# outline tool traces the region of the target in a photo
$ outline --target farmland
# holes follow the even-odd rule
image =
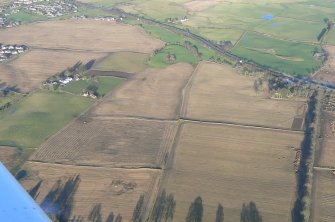
[[[151,37],[141,28],[107,21],[83,20],[63,20],[59,21],[51,21],[29,24],[10,29],[2,30],[0,32],[0,37],[3,42],[17,44],[25,44],[33,47],[55,49],[63,49],[82,50],[98,52],[134,51],[135,52],[151,53],[157,48],[161,47],[163,43],[160,41]],[[106,36],[111,36],[111,38],[106,38]],[[92,28],[94,28],[94,32],[92,32]]]
[[[334,212],[335,194],[334,184],[335,178],[333,171],[327,170],[314,170],[314,186],[315,192],[313,200],[314,210],[312,216],[312,221],[316,221],[329,222],[334,221],[335,216]]]
[[[183,221],[187,214],[188,207],[196,196],[201,196],[204,202],[204,221],[214,221],[215,211],[218,203],[222,203],[225,210],[225,221],[232,222],[239,220],[241,205],[252,200],[256,202],[263,216],[264,221],[290,221],[291,209],[295,195],[295,176],[293,163],[295,155],[295,149],[299,149],[303,137],[303,133],[295,133],[213,124],[205,124],[185,123],[182,128],[179,140],[176,149],[174,163],[170,172],[168,172],[166,191],[175,194],[177,207],[174,217],[174,221]]]
[[[219,121],[243,124],[258,125],[280,128],[291,128],[294,117],[299,116],[303,117],[306,108],[306,104],[303,100],[299,101],[293,100],[281,100],[269,99],[266,95],[266,88],[264,93],[257,93],[254,89],[254,82],[255,78],[241,75],[237,70],[226,65],[220,65],[212,63],[204,62],[197,67],[193,79],[188,85],[189,91],[185,97],[183,109],[183,115],[188,118],[194,119]]]
[[[71,164],[117,167],[160,167],[163,163],[165,156],[169,151],[176,133],[176,124],[172,122],[165,122],[131,119],[121,119],[105,117],[89,118],[82,117],[75,121],[50,139],[39,148],[39,150],[32,155],[31,159],[36,161]]]
[[[84,4],[78,3],[78,12],[58,19],[36,22],[22,12],[17,14],[18,19],[26,19],[24,24],[0,30],[0,38],[3,44],[25,44],[28,50],[7,60],[3,59],[0,65],[0,83],[5,82],[19,91],[8,96],[3,83],[0,105],[4,104],[0,112],[0,158],[13,172],[23,176],[17,178],[34,199],[54,218],[67,213],[61,221],[111,221],[110,214],[122,215],[122,221],[164,221],[169,213],[171,221],[218,221],[216,210],[219,204],[223,205],[225,222],[242,222],[245,210],[241,205],[254,202],[264,222],[295,221],[296,215],[311,213],[311,221],[334,221],[334,178],[335,139],[334,93],[315,81],[333,82],[335,51],[332,42],[335,5],[329,1],[249,0],[83,0]],[[203,214],[200,220],[185,219],[200,208],[191,204],[197,196],[202,198]],[[321,113],[321,132],[319,135],[319,106],[322,99],[324,109]],[[139,18],[111,8],[117,8],[139,15]],[[329,54],[329,61],[324,61],[324,48]],[[317,37],[323,29],[326,36]],[[274,69],[283,73],[271,72],[267,69]]]
[[[74,118],[76,117],[91,105],[93,104],[93,100],[79,96],[71,95],[67,93],[59,93],[42,90],[26,97],[8,109],[0,113],[1,126],[0,127],[0,144],[26,148],[36,148],[46,139],[50,136],[55,133]]]
[[[311,73],[321,65],[321,62],[313,58],[313,49],[320,45],[317,37],[322,29],[326,27],[324,20],[326,18],[333,20],[335,19],[333,12],[334,8],[331,2],[327,1],[322,3],[315,1],[290,1],[285,0],[273,2],[269,2],[259,1],[255,2],[245,1],[234,1],[230,2],[224,1],[165,1],[157,0],[148,2],[141,0],[123,1],[128,3],[114,6],[120,8],[128,12],[133,13],[163,22],[167,22],[180,28],[187,29],[214,42],[229,41],[236,44],[236,48],[232,52],[233,54],[251,60],[265,66],[296,76],[302,77]],[[332,37],[326,37],[330,42]],[[181,19],[186,16],[186,20]],[[270,48],[273,52],[269,53]],[[173,23],[170,19],[174,19]],[[255,43],[255,46],[250,43]]]
[[[187,63],[192,64],[194,65],[198,63],[198,59],[197,55],[195,55],[186,48],[184,46],[178,45],[168,45],[168,46],[161,50],[150,59],[149,66],[153,67],[157,67],[160,68],[165,67],[171,64],[180,63]],[[172,56],[174,57],[169,59],[168,56]]]
[[[302,43],[293,42],[289,42],[282,40],[278,40],[265,36],[258,34],[248,33],[244,36],[243,36],[239,43],[232,51],[235,54],[242,57],[264,65],[271,68],[287,73],[292,74],[296,76],[305,76],[312,72],[313,70],[317,70],[320,66],[321,62],[314,59],[313,55],[313,51],[316,48],[320,48],[316,45],[309,45]]]
[[[124,79],[119,78],[111,76],[102,76],[98,77],[92,77],[88,79],[84,79],[77,81],[73,81],[66,85],[62,87],[61,86],[61,90],[75,94],[80,95],[90,86],[92,86],[92,85],[97,87],[97,92],[98,96],[104,96],[109,92],[113,90],[116,87],[124,81]]]
[[[142,53],[126,52],[115,52],[97,62],[97,63],[93,68],[93,69],[103,71],[117,71],[129,73],[136,73],[144,70],[146,67],[147,60],[149,59],[149,55],[147,54]]]
[[[177,64],[175,65],[171,65],[164,69],[158,69],[150,68],[138,74],[137,74],[114,93],[106,97],[103,103],[98,104],[94,110],[92,111],[93,115],[107,115],[130,116],[152,117],[159,118],[176,118],[177,114],[178,114],[182,95],[182,90],[186,84],[193,70],[192,66],[188,64]]]
[[[84,52],[74,51],[52,50],[48,50],[34,49],[29,51],[23,55],[13,60],[6,63],[0,65],[0,70],[2,71],[1,80],[11,86],[16,86],[20,91],[24,92],[28,92],[39,88],[42,82],[43,82],[49,77],[55,74],[75,65],[76,63],[81,62],[84,64],[88,62],[105,56],[105,53]]]
[[[316,166],[323,167],[331,167],[329,168],[335,167],[334,161],[333,161],[335,157],[335,130],[334,125],[335,117],[334,113],[323,111],[322,122],[322,145],[320,149],[319,155],[317,157]]]
[[[101,204],[101,217],[105,220],[112,211],[116,217],[119,213],[122,217],[123,221],[130,221],[135,207],[138,200],[141,195],[145,195],[145,205],[150,204],[150,197],[154,192],[157,181],[159,177],[159,172],[154,170],[144,169],[133,170],[121,169],[109,169],[96,167],[72,166],[50,164],[32,163],[27,162],[24,167],[30,172],[29,177],[25,178],[21,183],[29,190],[40,181],[42,181],[37,201],[43,203],[44,199],[59,179],[65,182],[68,178],[80,175],[80,180],[77,190],[74,195],[72,210],[71,216],[79,216],[87,220],[90,213],[96,204]],[[48,210],[52,212],[51,205]]]

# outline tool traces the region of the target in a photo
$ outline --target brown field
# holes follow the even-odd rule
[[[330,83],[335,84],[335,46],[326,45],[322,47],[327,51],[329,56],[328,59],[322,67],[314,76],[315,79],[323,81]]]
[[[184,4],[183,5],[188,11],[195,12],[203,11],[220,3],[220,2],[224,2],[224,0],[193,0]]]
[[[55,49],[53,48],[66,48],[74,50],[87,50],[103,52],[130,51],[148,53],[152,53],[155,49],[163,47],[163,42],[150,36],[142,29],[138,27],[111,22],[90,20],[63,20],[59,21],[52,21],[42,22],[24,25],[9,29],[1,30],[0,33],[0,38],[2,42],[16,44],[25,44],[29,46]]]
[[[313,205],[313,211],[311,221],[316,222],[331,222],[335,221],[335,185],[334,187],[335,180],[335,176],[333,172],[328,170],[314,170],[314,197],[312,201]]]
[[[323,139],[321,148],[319,156],[317,154],[316,159],[316,164],[317,166],[330,167],[335,167],[335,161],[334,163],[335,157],[335,113],[334,113],[323,111],[322,114],[322,137]]]
[[[41,180],[43,181],[39,191],[40,193],[36,201],[41,203],[46,195],[51,189],[55,182],[60,179],[65,180],[68,178],[79,174],[81,181],[74,197],[72,216],[74,215],[83,217],[85,222],[95,203],[102,203],[102,221],[105,221],[109,213],[112,211],[116,214],[121,214],[124,221],[130,221],[135,207],[140,195],[145,195],[145,202],[150,205],[150,198],[155,189],[155,185],[160,176],[159,170],[139,169],[135,170],[119,169],[110,169],[97,167],[71,166],[27,162],[24,167],[29,170],[29,177],[21,181],[24,187],[28,190],[30,189]],[[128,189],[122,184],[135,183],[134,189]],[[116,183],[119,181],[123,183]]]
[[[215,212],[218,203],[222,203],[225,211],[225,222],[234,222],[239,221],[241,207],[244,202],[254,201],[263,216],[263,222],[291,221],[291,211],[295,195],[295,172],[293,163],[296,153],[295,149],[299,149],[304,134],[299,132],[294,133],[280,130],[266,130],[258,128],[230,126],[222,124],[201,124],[187,123],[182,126],[181,135],[175,153],[174,163],[172,169],[168,174],[166,189],[168,193],[173,193],[176,200],[176,211],[174,217],[175,221],[184,221],[191,202],[198,196],[202,196],[204,207],[204,221],[215,221]]]
[[[235,69],[227,65],[221,65],[207,62],[203,62],[198,66],[191,84],[188,85],[189,91],[185,97],[185,102],[183,108],[183,115],[189,118],[196,119],[219,121],[223,121],[242,124],[264,126],[280,128],[291,128],[295,117],[301,117],[304,113],[306,104],[304,101],[284,100],[277,100],[265,98],[265,96],[257,94],[253,88],[255,78],[240,75]]]
[[[182,95],[182,90],[191,74],[193,70],[192,66],[188,64],[177,64],[175,65],[171,65],[164,69],[156,69],[150,68],[136,75],[116,91],[108,97],[100,104],[96,108],[93,112],[93,115],[104,115],[138,116],[162,118],[176,118],[178,113]]]
[[[10,169],[14,167],[16,165],[18,156],[19,154],[16,149],[17,148],[2,146],[0,146],[0,162],[2,162],[6,167]]]
[[[107,55],[105,53],[83,52],[74,51],[52,50],[44,50],[34,49],[29,51],[21,56],[11,61],[4,63],[0,65],[1,80],[12,86],[16,86],[23,92],[27,92],[39,88],[42,82],[46,80],[47,78],[72,66],[79,62],[85,63],[93,59],[98,59]]]
[[[128,119],[117,119],[106,117],[98,118],[82,118],[77,120],[51,138],[45,143],[34,153],[30,159],[45,162],[86,165],[101,166],[126,167],[160,167],[162,164],[173,143],[173,139],[176,133],[176,123],[170,122],[162,122],[146,120]]]

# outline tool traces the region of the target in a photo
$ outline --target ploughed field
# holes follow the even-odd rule
[[[305,101],[287,100],[281,100],[269,99],[262,93],[257,94],[254,89],[254,84],[255,78],[242,75],[238,73],[235,69],[231,67],[207,62],[199,64],[188,86],[189,92],[185,95],[185,99],[183,105],[183,116],[192,119],[219,121],[239,124],[263,126],[267,127],[282,128],[288,129],[292,127],[300,129],[303,127],[294,126],[298,123],[293,124],[295,118],[304,118],[305,111],[307,106]]]
[[[109,167],[161,167],[166,157],[170,151],[177,128],[176,122],[167,122],[147,120],[131,119],[133,118],[122,119],[111,117],[101,117],[87,118],[83,117],[78,119],[62,130],[51,138],[45,143],[32,155],[31,160],[53,163],[100,166]]]
[[[92,210],[96,204],[101,204],[101,211],[102,221],[105,221],[112,211],[116,218],[119,213],[122,217],[123,221],[130,221],[135,207],[140,196],[144,194],[144,206],[150,205],[152,201],[152,196],[157,188],[156,184],[160,174],[158,170],[142,169],[135,170],[129,169],[117,169],[83,166],[71,166],[58,164],[34,163],[27,162],[24,166],[29,172],[29,176],[22,180],[21,182],[26,189],[30,190],[40,181],[42,181],[36,200],[43,206],[46,211],[52,214],[57,210],[57,204],[51,204],[56,199],[57,193],[57,181],[61,181],[61,184],[65,184],[69,179],[79,175],[79,182],[73,186],[62,192],[61,187],[58,191],[63,195],[70,196],[74,195],[73,200],[69,199],[72,206],[72,212],[70,218],[74,216],[80,217],[87,221]],[[54,190],[54,195],[51,194]]]
[[[182,127],[175,153],[175,157],[172,169],[168,170],[165,187],[168,193],[173,193],[176,200],[176,209],[173,221],[183,221],[186,217],[191,202],[198,196],[202,198],[204,206],[204,216],[203,221],[214,221],[216,209],[219,202],[224,206],[225,221],[230,222],[239,221],[241,207],[243,203],[254,201],[266,222],[290,221],[291,213],[295,196],[295,183],[294,162],[296,154],[295,150],[300,149],[300,144],[303,138],[303,133],[277,130],[272,130],[248,127],[232,126],[221,124],[184,123]]]

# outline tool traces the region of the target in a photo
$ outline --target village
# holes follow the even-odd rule
[[[47,0],[17,0],[10,4],[2,7],[0,7],[0,27],[5,28],[9,28],[14,27],[20,25],[22,21],[16,21],[16,19],[12,19],[13,15],[21,12],[30,14],[44,16],[52,18],[53,17],[60,17],[68,13],[75,13],[78,11],[78,7],[76,1],[64,0],[53,1]]]
[[[14,56],[20,54],[24,52],[28,49],[28,47],[24,45],[14,45],[0,44],[0,50],[1,48],[0,55],[0,62],[6,61],[10,59]]]

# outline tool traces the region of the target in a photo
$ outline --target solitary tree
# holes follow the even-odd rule
[[[191,204],[189,209],[188,214],[186,218],[186,222],[202,222],[203,213],[203,209],[202,198],[198,196]]]
[[[222,205],[220,204],[219,203],[217,208],[216,215],[216,222],[223,222],[224,220],[224,210]]]

